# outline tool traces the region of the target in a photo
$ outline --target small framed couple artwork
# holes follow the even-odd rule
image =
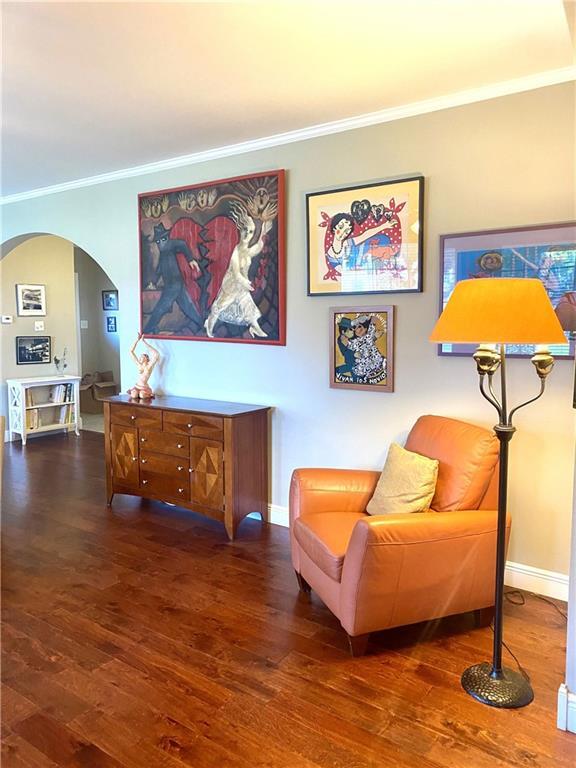
[[[310,193],[306,197],[308,270],[308,296],[318,295],[422,292],[423,210],[424,178],[417,176]]]
[[[373,307],[330,307],[330,386],[336,388],[368,390],[378,392],[393,392],[394,356],[393,332],[394,318],[394,305]]]

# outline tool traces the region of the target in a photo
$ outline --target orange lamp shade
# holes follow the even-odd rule
[[[458,282],[430,336],[430,341],[453,343],[510,343],[543,344],[566,343],[566,338],[542,282],[537,279],[511,278],[476,278]]]

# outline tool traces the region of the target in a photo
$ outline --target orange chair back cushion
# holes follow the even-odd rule
[[[419,418],[410,432],[405,446],[407,450],[416,452],[439,461],[438,477],[435,494],[432,503],[432,509],[439,511],[477,509],[486,492],[498,461],[499,449],[498,441],[494,433],[486,429],[453,419],[437,416],[427,415]]]

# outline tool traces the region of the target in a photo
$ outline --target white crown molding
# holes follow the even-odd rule
[[[162,161],[146,164],[2,197],[0,206],[85,187],[158,172],[301,141],[433,112],[576,80],[576,65],[480,87],[387,109],[248,141],[172,158]]]

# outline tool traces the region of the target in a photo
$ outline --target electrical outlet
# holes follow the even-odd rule
[[[44,331],[45,329],[45,325],[44,321],[34,321],[34,330],[37,331]]]
[[[2,315],[1,318],[1,323],[4,324],[12,324],[13,322],[13,316],[11,315]]]

